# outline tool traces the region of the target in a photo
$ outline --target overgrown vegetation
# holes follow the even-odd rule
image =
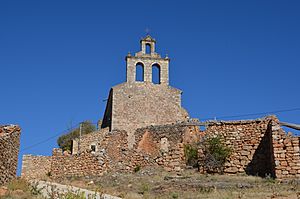
[[[136,165],[136,166],[134,169],[135,174],[136,172],[140,171],[141,167],[140,165]]]
[[[80,131],[79,126],[78,128],[70,130],[69,132],[59,137],[57,141],[58,146],[64,151],[71,151],[72,147],[72,140],[78,138],[80,133]],[[96,130],[95,124],[94,126],[90,121],[84,121],[82,124],[81,134],[83,135],[88,134]]]
[[[197,146],[195,146],[191,144],[185,144],[184,147],[184,151],[186,163],[188,166],[197,167],[198,165],[198,151]]]
[[[231,149],[224,144],[221,136],[218,136],[214,137],[210,137],[203,140],[202,146],[204,154],[204,156],[200,162],[201,162],[201,166],[205,167],[205,169],[209,172],[218,173],[222,173],[226,159],[230,156],[231,152]]]

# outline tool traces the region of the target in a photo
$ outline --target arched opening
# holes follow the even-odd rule
[[[137,63],[136,66],[136,81],[144,81],[144,65],[141,63]]]
[[[152,82],[155,84],[159,84],[161,83],[160,79],[161,75],[160,74],[161,70],[159,65],[157,64],[153,64],[152,67]]]
[[[146,54],[151,54],[151,45],[147,43],[146,45],[146,49],[144,50],[146,50]]]

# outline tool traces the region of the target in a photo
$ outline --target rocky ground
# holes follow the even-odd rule
[[[248,198],[263,199],[267,198],[288,199],[300,199],[300,180],[283,181],[279,181],[268,178],[263,179],[259,177],[249,176],[207,175],[202,175],[197,172],[198,171],[192,170],[176,173],[166,172],[158,168],[142,168],[135,173],[129,174],[120,173],[106,174],[101,177],[93,178],[77,178],[73,177],[59,181],[63,184],[70,184],[79,187],[86,188],[90,190],[95,190],[124,198],[132,199],[145,198],[206,198],[210,199],[215,198],[222,198],[226,199],[237,198]]]
[[[184,198],[191,199],[195,198],[220,199],[237,199],[248,198],[263,199],[267,198],[278,199],[300,199],[300,180],[280,181],[269,178],[264,178],[243,175],[239,176],[217,175],[204,175],[200,174],[195,170],[189,170],[181,172],[168,172],[164,171],[159,168],[137,168],[135,173],[130,174],[118,173],[112,173],[106,174],[100,177],[89,177],[81,178],[71,177],[54,181],[57,183],[68,185],[64,187],[78,187],[89,190],[129,199],[150,198],[169,199]],[[40,187],[33,183],[30,184],[23,179],[17,179],[0,188],[0,198],[15,199],[44,198]],[[82,194],[68,192],[67,196],[61,196],[58,198],[79,199],[83,199]],[[54,194],[58,189],[52,190],[53,186],[47,192]],[[54,180],[47,178],[47,183]]]

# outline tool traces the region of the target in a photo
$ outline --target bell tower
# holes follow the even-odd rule
[[[142,49],[133,56],[129,53],[126,57],[126,81],[129,83],[136,83],[137,71],[137,66],[142,67],[142,72],[143,78],[142,82],[145,83],[155,83],[152,81],[153,79],[152,67],[156,67],[158,70],[159,75],[158,80],[159,80],[157,84],[166,85],[170,84],[169,83],[169,63],[170,59],[168,57],[162,58],[155,50],[156,40],[149,35],[145,36],[147,37],[141,39],[140,42],[140,49]],[[140,80],[139,83],[141,82]]]

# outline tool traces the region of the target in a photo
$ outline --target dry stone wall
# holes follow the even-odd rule
[[[294,178],[300,178],[300,137],[292,136],[292,133],[286,133],[281,127],[278,120],[275,116],[270,116],[262,119],[239,121],[215,122],[210,122],[205,130],[204,135],[211,136],[221,135],[223,137],[225,145],[232,149],[232,152],[228,160],[225,164],[225,173],[235,174],[240,173],[246,173],[250,175],[258,175],[264,177],[268,175],[281,179]],[[202,168],[201,172],[205,172]]]
[[[271,129],[269,125],[271,118],[265,119],[251,120],[239,121],[209,122],[204,134],[208,136],[208,137],[221,136],[224,140],[225,145],[231,149],[231,154],[228,160],[225,164],[224,172],[233,174],[240,173],[248,173],[246,174],[265,176],[263,175],[269,174],[274,175],[274,170],[272,162],[272,156]]]
[[[188,126],[184,123],[150,126],[137,129],[134,134],[135,141],[131,149],[127,139],[128,133],[123,130],[115,130],[104,133],[98,132],[94,134],[94,138],[87,136],[83,137],[82,143],[96,143],[97,150],[91,154],[91,149],[83,151],[79,154],[72,154],[64,153],[59,149],[54,149],[51,159],[26,156],[23,159],[24,168],[35,173],[45,173],[49,168],[34,168],[27,166],[31,164],[34,167],[38,162],[51,161],[50,172],[53,178],[62,178],[70,176],[100,176],[106,172],[133,172],[137,167],[160,166],[169,171],[179,171],[187,168],[184,151],[184,146],[187,144],[201,143],[202,139],[219,135],[223,138],[223,143],[231,149],[231,154],[225,164],[224,173],[231,174],[246,173],[250,175],[258,175],[264,177],[268,175],[282,179],[285,178],[298,178],[300,173],[299,138],[286,134],[280,126],[277,117],[269,117],[255,120],[231,121],[211,121],[207,122],[206,130],[201,132],[197,126]],[[39,175],[29,174],[26,171],[21,174],[40,179]],[[200,172],[207,172],[204,167],[200,167]],[[201,149],[199,146],[199,158],[203,155]]]
[[[17,164],[19,151],[20,143],[20,134],[21,130],[19,126],[15,125],[6,125],[4,126],[0,126],[0,185],[1,185],[8,182],[16,177]]]
[[[278,119],[275,119],[271,122],[272,130],[273,156],[274,160],[275,172],[276,177],[279,178],[300,178],[300,137],[295,137],[294,135],[293,137],[291,133],[285,133],[283,129],[279,126],[279,122]]]
[[[97,147],[102,140],[104,139],[105,135],[109,132],[109,128],[104,128],[97,131],[87,134],[83,135],[80,140],[80,142],[78,138],[73,140],[72,147],[72,154],[77,154],[79,149],[79,141],[80,143],[80,150],[81,152],[92,151],[92,145],[95,146],[95,152],[98,152],[99,148]]]
[[[24,155],[22,161],[22,169],[21,176],[28,179],[42,179],[47,176],[51,174],[51,170],[52,158],[51,156],[42,156],[28,155]]]

